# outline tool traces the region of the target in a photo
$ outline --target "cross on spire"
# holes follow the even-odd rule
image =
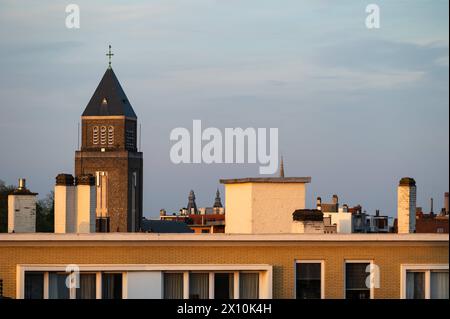
[[[111,45],[109,45],[109,52],[105,55],[108,56],[109,60],[109,64],[108,68],[112,69],[111,68],[111,59],[113,55],[114,57],[114,55],[111,51]]]

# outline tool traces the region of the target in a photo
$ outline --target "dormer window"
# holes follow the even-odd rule
[[[102,103],[102,105],[107,105],[107,103],[108,103],[106,98],[103,98]]]

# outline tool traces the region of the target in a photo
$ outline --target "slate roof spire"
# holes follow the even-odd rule
[[[137,117],[111,66],[111,59],[109,65],[100,82],[84,111],[82,116],[122,116],[137,119]],[[110,53],[108,54],[109,58],[114,54]]]

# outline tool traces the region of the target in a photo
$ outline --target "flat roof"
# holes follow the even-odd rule
[[[221,178],[220,183],[225,184],[230,184],[251,183],[310,183],[311,181],[311,177],[263,177],[261,178],[250,178],[228,179],[222,179]]]
[[[205,234],[183,233],[100,233],[80,234],[70,233],[64,234],[42,233],[15,233],[5,234],[0,234],[0,246],[13,243],[26,242],[32,242],[36,243],[43,242],[132,242],[206,242],[210,243],[221,242],[440,242],[449,244],[449,235],[433,233],[427,234],[397,234],[392,233],[384,234],[380,233],[376,234],[271,234]]]

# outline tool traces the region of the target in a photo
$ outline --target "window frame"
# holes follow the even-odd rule
[[[417,272],[425,272],[425,299],[431,299],[431,272],[435,271],[439,272],[444,270],[449,271],[449,264],[401,264],[400,271],[400,299],[406,299],[407,293],[406,288],[407,290],[407,282],[406,277],[408,271]]]
[[[365,263],[372,265],[370,266],[374,265],[374,261],[370,259],[364,260],[345,259],[344,261],[343,274],[343,283],[344,299],[347,299],[347,284],[346,279],[347,281],[346,274],[346,264]],[[375,298],[374,293],[374,287],[370,287],[369,289],[370,293],[369,299],[373,299]],[[370,277],[371,282],[374,280],[373,275],[374,277],[374,273],[370,273],[371,279]]]
[[[294,263],[294,293],[293,298],[297,300],[297,264],[303,263],[304,264],[320,264],[321,266],[320,271],[321,269],[321,274],[320,278],[321,282],[320,284],[321,290],[320,296],[321,295],[320,299],[325,299],[325,261],[323,260],[316,260],[300,259],[296,259]]]
[[[194,272],[209,273],[210,292],[209,297],[210,299],[214,298],[214,273],[234,273],[234,299],[239,299],[239,273],[259,273],[259,299],[273,299],[273,266],[266,264],[166,264],[84,264],[79,266],[80,273],[96,273],[96,299],[102,299],[102,273],[122,273],[122,299],[128,299],[128,273],[136,271],[160,272],[162,277],[164,273],[172,272],[175,273],[183,273],[183,299],[189,299],[189,273]],[[25,294],[25,288],[24,284],[25,272],[32,271],[44,272],[44,292],[43,299],[48,299],[48,272],[65,272],[66,266],[59,264],[17,264],[16,299],[23,299]],[[163,289],[161,292],[161,298],[163,298]],[[47,277],[47,287],[46,281],[45,277]]]

